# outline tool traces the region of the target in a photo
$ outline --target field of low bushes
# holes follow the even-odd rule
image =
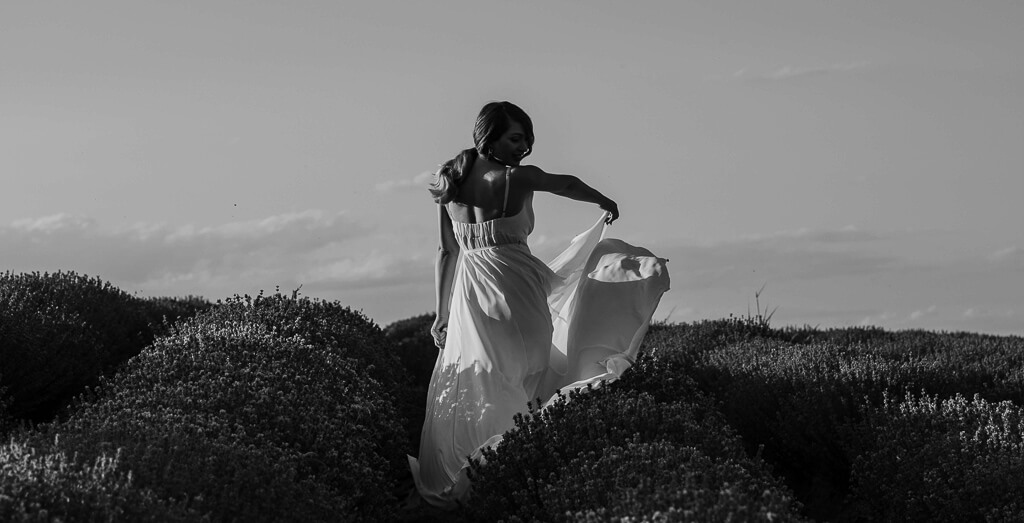
[[[342,304],[280,294],[236,297],[212,303],[200,297],[138,299],[97,278],[70,273],[0,273],[0,521],[812,521],[1020,521],[1024,513],[1024,337],[870,329],[773,328],[763,316],[652,326],[635,365],[618,381],[568,395],[543,410],[527,407],[502,442],[471,467],[475,495],[462,510],[448,514],[402,503],[412,486],[404,455],[417,453],[427,385],[437,352],[427,331],[433,319],[428,313],[382,327]]]

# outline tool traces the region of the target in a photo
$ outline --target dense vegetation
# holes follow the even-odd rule
[[[103,281],[71,272],[17,274],[6,272],[0,275],[0,387],[6,387],[10,415],[20,419],[43,421],[51,419],[67,406],[72,397],[98,382],[101,376],[113,374],[117,367],[138,353],[172,322],[210,307],[209,302],[197,297],[141,299],[130,295]]]
[[[72,274],[0,274],[0,472],[0,521],[375,521],[379,520],[550,521],[824,520],[841,521],[1016,521],[1024,514],[1024,338],[861,328],[822,330],[771,327],[764,316],[652,326],[638,362],[617,382],[570,394],[546,409],[523,413],[501,444],[472,466],[474,497],[461,512],[441,515],[424,507],[401,510],[398,504],[411,486],[403,457],[417,452],[424,397],[436,355],[428,331],[432,316],[424,315],[393,323],[383,330],[363,315],[337,303],[283,295],[239,297],[212,304],[198,297],[137,299],[98,279]]]

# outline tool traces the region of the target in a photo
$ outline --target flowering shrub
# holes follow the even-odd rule
[[[1024,409],[1008,401],[991,403],[976,395],[970,400],[959,394],[944,400],[928,395],[917,397],[908,394],[902,401],[894,400],[887,395],[881,407],[868,406],[864,422],[855,435],[863,450],[853,466],[853,498],[863,517],[887,521],[1019,521],[1024,509]]]
[[[71,272],[14,274],[7,272],[0,275],[0,375],[11,399],[9,415],[41,422],[50,419],[75,395],[96,382],[100,375],[113,372],[115,367],[141,350],[154,336],[140,301],[103,281]]]
[[[8,411],[10,400],[6,393],[6,388],[0,385],[0,438],[4,438],[10,428],[11,420]],[[0,375],[0,383],[2,383],[2,375]]]
[[[393,353],[401,360],[406,370],[406,383],[428,384],[439,352],[430,334],[430,328],[435,318],[435,314],[424,314],[414,317],[397,321],[389,325],[383,330]]]
[[[539,412],[516,416],[516,425],[496,448],[484,452],[485,463],[472,463],[473,497],[464,516],[469,520],[562,521],[588,517],[589,512],[603,506],[606,512],[590,514],[601,519],[667,511],[674,507],[691,519],[714,519],[723,514],[752,516],[770,512],[784,518],[795,518],[797,506],[783,486],[755,459],[747,458],[740,444],[706,397],[687,390],[682,401],[659,402],[650,394],[631,388],[624,376],[624,384],[615,383],[584,392],[575,391]],[[683,464],[693,467],[688,473],[678,471]],[[638,480],[643,477],[653,478],[647,484]],[[722,503],[711,510],[714,499]],[[651,461],[660,464],[650,470]],[[694,491],[674,491],[675,487]]]
[[[396,322],[383,331],[361,314],[338,304],[281,296],[235,297],[213,306],[201,298],[136,299],[101,281],[70,273],[13,275],[0,273],[0,432],[14,439],[0,447],[0,520],[168,521],[183,520],[385,520],[393,518],[398,485],[409,486],[404,454],[417,447],[426,391],[437,353],[429,334],[432,314]],[[501,444],[472,466],[474,497],[459,516],[467,520],[588,521],[796,520],[802,507],[811,518],[853,520],[1019,520],[1024,512],[1024,359],[1024,338],[877,329],[773,328],[760,316],[674,325],[652,324],[636,364],[617,382],[570,395],[542,411],[519,416]],[[48,419],[77,392],[98,382],[64,419],[33,430],[13,430],[4,418]],[[768,465],[786,481],[788,488],[768,472]]]
[[[224,301],[202,314],[203,321],[213,323],[242,322],[255,325],[262,325],[279,336],[285,337],[298,336],[312,345],[327,347],[334,354],[357,359],[367,372],[384,387],[388,393],[394,394],[402,364],[388,346],[379,327],[361,313],[339,303],[304,298],[289,297],[279,294],[265,296],[261,293],[258,297],[238,296]]]
[[[255,521],[288,520],[332,521],[388,519],[392,509],[395,471],[405,450],[401,426],[389,396],[367,372],[366,364],[347,356],[367,349],[354,346],[378,332],[354,314],[347,325],[335,326],[296,314],[292,324],[272,328],[249,318],[266,318],[258,308],[266,302],[274,311],[289,307],[281,297],[247,304],[249,312],[233,302],[226,311],[216,308],[176,326],[129,362],[123,370],[90,394],[69,420],[48,429],[62,435],[64,448],[86,455],[121,450],[124,467],[131,471],[139,486],[215,519]],[[352,332],[352,337],[326,334],[316,342],[294,333],[302,329],[304,319],[311,321],[313,334]]]
[[[432,339],[429,330],[435,318],[435,314],[425,314],[392,323],[383,330],[390,349],[400,360],[405,370],[400,376],[402,383],[401,388],[403,392],[398,398],[402,415],[406,420],[407,437],[415,455],[418,451],[425,412],[425,403],[431,377],[439,352]]]
[[[1024,361],[1020,357],[1024,339],[960,333],[934,333],[919,331],[888,332],[880,329],[784,330],[766,335],[752,335],[746,327],[730,332],[730,321],[721,321],[653,328],[644,345],[655,363],[648,381],[654,383],[667,376],[685,374],[720,402],[723,415],[742,437],[750,454],[763,445],[763,456],[804,502],[810,516],[829,520],[840,514],[849,488],[851,464],[861,450],[850,440],[841,437],[860,421],[864,398],[877,406],[885,394],[900,395],[907,390],[921,390],[944,397],[977,393],[987,400],[1024,402]]]
[[[0,520],[8,522],[29,521],[197,521],[200,516],[181,507],[162,502],[149,490],[134,488],[132,477],[121,470],[121,456],[100,455],[90,463],[78,463],[51,443],[38,449],[27,443],[12,438],[9,443],[0,446]]]
[[[197,318],[202,323],[226,325],[241,323],[252,326],[262,326],[279,337],[298,337],[332,357],[351,358],[362,374],[371,378],[379,389],[379,406],[387,405],[386,410],[374,410],[375,414],[388,417],[381,427],[404,426],[401,411],[394,412],[407,402],[410,392],[403,384],[403,365],[377,325],[363,314],[339,303],[294,296],[290,297],[277,293],[267,296],[260,293],[257,297],[239,296],[221,302]],[[387,473],[391,478],[408,477],[407,459],[408,443],[402,434],[382,429],[376,435],[381,446],[380,455],[388,457],[390,464]],[[424,397],[419,397],[420,408],[424,407]],[[297,372],[303,372],[299,366]]]
[[[201,297],[191,295],[184,297],[150,297],[143,301],[145,310],[150,322],[156,326],[160,326],[165,323],[170,324],[192,317],[213,307],[212,303]],[[166,329],[160,329],[161,333]]]
[[[582,459],[580,463],[570,463],[580,472],[551,486],[546,493],[546,499],[552,512],[564,511],[572,516],[567,520],[580,522],[597,521],[797,521],[801,519],[794,511],[794,503],[791,496],[765,476],[752,473],[750,467],[733,460],[712,459],[694,447],[680,447],[664,441],[641,443],[630,441],[623,447],[610,447],[596,460]],[[581,507],[601,507],[579,511]]]

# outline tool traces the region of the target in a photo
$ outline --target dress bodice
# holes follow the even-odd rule
[[[524,201],[523,208],[516,214],[512,216],[501,217],[477,223],[469,223],[452,220],[453,230],[460,248],[469,250],[493,247],[510,244],[526,244],[527,238],[534,228],[534,214],[532,206],[532,193]]]

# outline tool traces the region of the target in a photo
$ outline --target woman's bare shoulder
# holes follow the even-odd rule
[[[549,192],[557,193],[565,190],[576,178],[570,175],[549,173],[535,166],[530,165],[515,167],[512,172],[517,176],[518,183],[532,191]]]
[[[526,176],[529,175],[543,174],[544,172],[540,167],[533,165],[518,165],[520,166],[511,167],[511,174],[518,174]]]
[[[511,168],[510,174],[515,180],[521,184],[525,184],[529,188],[533,189],[537,184],[541,177],[546,174],[543,170],[536,166],[532,165],[521,165]]]

